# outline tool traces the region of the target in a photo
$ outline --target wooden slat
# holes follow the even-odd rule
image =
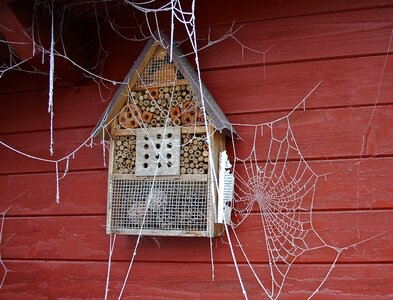
[[[372,105],[376,102],[379,82],[384,62],[386,56],[359,58],[313,62],[307,62],[284,65],[274,65],[266,67],[266,79],[264,79],[264,71],[261,66],[235,69],[216,70],[203,72],[202,79],[223,111],[228,115],[233,114],[275,110],[290,110],[313,89],[320,80],[325,80],[306,103],[308,108],[322,107]],[[64,128],[77,126],[95,126],[108,102],[102,102],[101,98],[109,99],[118,87],[113,85],[112,90],[102,89],[101,93],[95,84],[57,89],[55,93],[55,128]],[[26,123],[29,130],[48,130],[49,116],[47,112],[47,91],[41,91],[1,95],[0,100],[2,104],[0,123],[1,132],[20,132],[26,130]],[[393,90],[390,83],[393,79],[393,73],[388,71],[393,68],[393,59],[388,59],[377,103],[393,103],[392,96]],[[250,74],[252,74],[254,80],[250,80]]]
[[[224,23],[230,24],[234,21],[240,23],[251,21],[266,19],[285,18],[313,14],[330,13],[339,11],[354,10],[369,8],[374,8],[382,7],[386,5],[392,5],[391,0],[381,1],[372,1],[366,0],[353,2],[347,0],[343,1],[337,0],[320,2],[321,3],[310,0],[303,0],[294,2],[290,0],[277,1],[273,0],[267,0],[261,1],[255,0],[247,1],[247,5],[240,5],[236,2],[229,2],[224,0],[212,1],[201,1],[196,3],[197,25],[200,26]]]
[[[65,178],[60,181],[60,205],[55,204],[56,187],[54,174],[33,174],[0,176],[0,212],[10,208],[7,215],[49,215],[102,214],[106,213],[107,171],[103,171],[79,172],[70,172]],[[314,210],[337,210],[378,209],[391,207],[391,197],[393,190],[390,172],[393,168],[393,158],[379,158],[381,159],[357,160],[315,161],[310,162],[311,168],[318,174],[327,174],[326,178],[322,176],[317,183],[314,204]],[[245,179],[249,178],[243,173],[239,173]],[[89,192],[86,196],[86,187],[88,187]]]
[[[305,111],[300,111],[293,114],[290,119],[291,125],[302,154],[306,158],[360,157],[364,135],[367,141],[364,155],[382,154],[387,155],[392,153],[393,145],[393,132],[390,128],[393,112],[393,106],[386,106],[375,109],[370,131],[366,132],[367,124],[373,111],[373,107],[345,109],[340,109]],[[36,132],[23,134],[0,136],[1,140],[20,150],[32,155],[49,158],[49,132]],[[1,159],[0,174],[8,174],[38,172],[53,172],[54,168],[53,164],[34,161],[13,153],[3,147],[0,150]],[[90,135],[92,129],[73,129],[55,132],[55,157],[61,157],[68,154],[72,151]],[[81,170],[102,168],[103,164],[102,155],[102,148],[99,144],[92,149],[85,147],[78,152],[75,159],[70,161],[70,170]],[[238,127],[238,133],[244,139],[236,141],[237,157],[242,158],[248,156],[253,145],[254,130],[249,127]],[[287,113],[277,113],[230,116],[230,120],[234,123],[248,123],[257,124],[275,120]],[[263,137],[258,130],[258,159],[266,159],[270,138],[265,127]],[[275,137],[283,138],[287,128],[285,122],[280,122],[274,130]],[[289,158],[299,158],[296,152],[291,152]],[[275,159],[276,154],[270,155]]]
[[[83,129],[74,129],[55,131],[54,136],[54,155],[52,158],[49,153],[49,132],[38,132],[13,135],[5,135],[0,137],[2,141],[21,151],[31,155],[48,159],[58,159],[67,156],[80,146],[91,134],[92,128],[85,128]],[[33,160],[2,147],[0,148],[1,157],[1,173],[5,172],[10,174],[36,172],[54,172],[55,168],[55,164]],[[82,147],[75,155],[74,159],[71,157],[69,166],[70,170],[79,170],[103,168],[103,150],[101,145],[97,145],[92,148],[88,147]],[[64,160],[59,166],[60,170],[64,170],[66,163]],[[98,139],[96,142],[101,143]]]
[[[309,98],[306,105],[307,108],[325,108],[337,106],[348,107],[363,105],[373,105],[377,98],[379,84],[384,64],[385,56],[378,57],[352,58],[345,59],[266,66],[265,70],[262,66],[233,69],[215,70],[203,72],[202,79],[223,111],[227,114],[240,113],[247,113],[274,110],[290,110],[294,107],[323,79],[322,83]],[[392,95],[393,91],[391,83],[393,79],[393,60],[389,57],[383,75],[378,98],[378,103],[393,103]]]
[[[393,22],[391,18],[393,8],[383,8],[318,15],[303,16],[297,17],[247,23],[234,35],[244,46],[260,51],[265,51],[274,45],[265,58],[267,64],[309,60],[331,59],[337,57],[366,56],[378,54],[385,54],[388,48]],[[202,70],[210,69],[239,67],[254,64],[263,65],[263,55],[245,50],[242,57],[242,47],[232,39],[229,38],[198,53]],[[104,74],[110,78],[123,79],[139,52],[140,43],[136,44],[121,38],[108,41],[111,54],[107,58]],[[219,38],[229,30],[230,25],[223,25],[210,28],[204,28],[198,31],[198,38],[206,40],[210,29],[212,40]],[[184,53],[192,53],[190,45],[183,43],[181,48]],[[188,60],[193,61],[193,57],[189,56]],[[182,40],[186,37],[182,36],[178,40]],[[199,45],[204,45],[203,40]]]
[[[156,298],[173,299],[242,299],[241,291],[233,265],[216,265],[215,272],[215,281],[211,282],[211,264],[182,264],[136,263],[133,268],[122,299],[152,299]],[[105,290],[106,264],[102,262],[49,262],[5,261],[6,265],[14,271],[9,273],[0,294],[4,299],[45,299],[49,298],[60,299],[64,298],[81,299],[100,299],[104,297]],[[391,294],[392,277],[385,275],[393,273],[393,264],[358,265],[339,265],[334,269],[325,285],[321,289],[316,299],[389,299]],[[294,266],[288,276],[282,298],[287,299],[306,299],[310,294],[320,283],[328,269],[328,265],[308,265],[304,266]],[[109,299],[117,299],[124,279],[128,263],[113,263],[112,270]],[[250,299],[268,299],[246,266],[240,266],[246,289]],[[266,265],[255,266],[256,272],[265,278],[269,272]],[[265,279],[264,283],[269,281]]]
[[[393,147],[392,141],[393,133],[390,129],[393,111],[393,106],[377,107],[373,113],[373,107],[361,108],[305,111],[294,112],[290,118],[290,124],[303,157],[308,158],[324,158],[360,156],[363,143],[365,140],[363,155],[390,154]],[[243,140],[237,142],[237,157],[244,159],[249,155],[253,147],[253,141],[255,133],[252,128],[243,126],[235,129]],[[287,115],[283,113],[278,113],[239,115],[230,117],[231,123],[252,124],[259,124],[276,120]],[[270,142],[269,129],[265,127],[263,134],[259,126],[257,133],[257,139],[256,146],[258,159],[266,159]],[[274,137],[280,140],[284,138],[288,129],[287,120],[282,121],[274,124]],[[275,143],[270,157],[276,159],[279,144]],[[292,151],[288,158],[300,158],[296,151]],[[370,129],[366,131],[368,123],[372,114],[373,116]],[[280,157],[284,159],[285,148]]]
[[[93,84],[76,87],[60,88],[55,90],[54,99],[54,122],[55,128],[58,128],[94,126],[98,121],[101,115],[108,104],[103,101],[102,97],[106,97],[105,90],[101,90],[104,94],[100,94],[98,86]],[[8,133],[38,130],[48,130],[50,116],[48,113],[48,93],[45,89],[40,91],[0,95],[0,101],[2,108],[0,114],[0,129],[2,133]]]
[[[105,234],[105,216],[77,217],[66,216],[62,217],[32,217],[6,218],[3,236],[2,257],[9,259],[20,259],[105,260],[108,255],[109,236]],[[393,216],[393,210],[385,211],[333,212],[313,212],[313,223],[315,228],[320,235],[328,244],[339,247],[345,247],[377,235],[382,234],[374,239],[359,245],[344,252],[340,258],[340,262],[393,262],[393,254],[391,250],[393,244],[393,226],[390,220]],[[156,238],[144,237],[138,251],[137,260],[144,261],[208,262],[210,258],[209,240],[205,238],[186,238],[166,237]],[[249,259],[254,262],[267,262],[266,249],[262,225],[259,214],[249,216],[236,231]],[[118,236],[113,259],[118,260],[128,260],[136,241],[136,236]],[[308,252],[295,261],[300,262],[329,262],[337,253],[328,248]],[[225,238],[215,238],[214,245],[214,257],[217,262],[232,262],[228,246]],[[245,262],[239,248],[235,247],[236,254],[239,262]]]
[[[107,170],[101,171],[79,172],[69,172],[60,182],[60,203],[56,205],[56,183],[55,174],[42,174],[18,175],[0,176],[0,199],[2,199],[0,206],[2,212],[10,208],[6,215],[57,215],[106,214],[107,178]]]

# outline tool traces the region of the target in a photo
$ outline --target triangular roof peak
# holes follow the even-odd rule
[[[159,72],[151,72],[159,61],[168,60],[168,51],[170,42],[166,35],[160,32],[155,32],[155,37],[151,37],[143,50],[123,81],[123,83],[119,88],[93,131],[95,136],[101,136],[102,133],[100,129],[103,124],[109,123],[124,106],[127,103],[128,91],[140,88],[146,88],[159,85],[158,79],[161,85],[167,80],[168,86],[173,84],[173,79],[178,79],[183,80],[189,84],[198,99],[203,99],[206,111],[216,129],[228,135],[237,134],[224,114],[203,83],[199,81],[197,73],[177,46],[172,48],[172,60],[175,67],[171,70],[162,70]],[[156,77],[153,78],[149,75],[154,73]]]

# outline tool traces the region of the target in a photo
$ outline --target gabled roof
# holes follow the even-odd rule
[[[150,59],[156,50],[161,44],[156,40],[161,40],[163,48],[169,48],[170,42],[165,34],[156,32],[155,34],[157,38],[151,37],[143,50],[123,81],[123,83],[119,88],[97,124],[93,132],[95,137],[100,136],[102,133],[100,129],[102,125],[111,120],[124,105],[127,99],[127,87],[132,88],[138,80],[138,73],[141,74],[148,64]],[[191,86],[198,99],[203,99],[206,112],[215,126],[219,131],[229,135],[233,134],[236,135],[234,128],[230,124],[230,123],[203,83],[204,82],[199,83],[198,75],[178,47],[173,47],[173,53],[172,58],[175,65],[184,78]]]

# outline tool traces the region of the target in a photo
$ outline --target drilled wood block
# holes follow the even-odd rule
[[[161,128],[137,129],[136,142],[136,176],[152,176],[156,175],[159,176],[180,175],[180,127],[167,127],[165,128]]]

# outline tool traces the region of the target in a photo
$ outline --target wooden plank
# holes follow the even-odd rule
[[[388,155],[392,153],[393,145],[393,133],[390,129],[393,112],[393,106],[376,107],[371,125],[371,129],[366,132],[367,125],[374,107],[362,107],[349,109],[338,109],[303,111],[296,112],[290,117],[291,126],[302,155],[307,159],[343,157],[353,157],[360,156],[364,135],[366,142],[364,155],[370,155],[381,154]],[[49,132],[37,132],[33,133],[0,136],[0,140],[16,148],[29,154],[50,159],[49,150]],[[39,162],[28,159],[2,147],[0,151],[1,159],[0,174],[9,174],[39,172],[54,172],[54,164]],[[90,134],[91,128],[55,131],[55,159],[68,154],[79,146]],[[84,146],[77,154],[75,159],[70,160],[70,170],[82,170],[103,168],[102,145],[97,145],[91,149]],[[254,130],[250,127],[237,127],[238,132],[242,139],[236,141],[237,155],[240,159],[248,156],[253,146]],[[278,119],[287,113],[275,113],[231,116],[230,120],[234,123],[246,123],[257,124]],[[269,132],[265,127],[263,136],[258,126],[258,140],[256,144],[258,151],[258,159],[266,159],[270,139]],[[274,136],[281,139],[285,136],[287,129],[286,120],[276,124],[274,130]],[[295,159],[300,158],[296,151],[291,151],[288,158]],[[276,142],[271,157],[277,156],[277,144]]]
[[[284,18],[313,14],[332,13],[342,11],[371,8],[375,9],[387,5],[392,5],[391,0],[383,1],[370,1],[366,0],[353,2],[348,0],[342,1],[338,0],[319,2],[308,0],[296,1],[296,3],[290,0],[277,1],[273,0],[267,0],[261,1],[255,0],[247,1],[247,5],[240,5],[236,2],[221,0],[212,2],[210,1],[201,1],[196,3],[196,11],[197,19],[196,21],[198,26],[205,26],[224,23],[230,24],[234,21],[240,23],[258,20]]]
[[[3,234],[2,257],[7,259],[78,260],[105,260],[108,256],[109,237],[105,232],[105,216],[61,216],[56,217],[6,217]],[[393,244],[393,225],[390,220],[393,216],[393,210],[379,211],[319,212],[313,213],[313,226],[329,246],[345,247],[380,234],[383,235],[345,251],[340,258],[339,262],[393,262],[393,254],[391,250]],[[210,262],[209,238],[198,238],[159,237],[155,238],[143,237],[137,256],[137,261],[186,262]],[[249,216],[236,231],[247,255],[253,263],[267,263],[267,255],[263,229],[259,214],[254,214]],[[321,249],[307,252],[295,261],[299,263],[326,263],[334,259],[336,252],[329,248]],[[128,260],[135,244],[136,237],[118,235],[113,260]],[[232,261],[226,238],[214,238],[214,258],[216,262],[228,263]],[[240,262],[245,262],[239,248],[235,246],[235,252]],[[309,244],[314,243],[319,246],[323,244],[308,237]],[[232,235],[232,241],[236,240]]]
[[[223,111],[228,115],[242,113],[276,110],[290,110],[313,89],[322,78],[323,82],[307,102],[307,108],[320,108],[340,106],[347,106],[372,105],[376,100],[379,82],[385,57],[354,58],[314,62],[307,62],[283,65],[274,65],[266,67],[266,79],[263,78],[263,67],[254,67],[209,71],[203,72],[202,79]],[[55,90],[55,128],[95,126],[108,102],[102,102],[99,88],[94,84],[75,87],[63,88]],[[0,132],[21,132],[26,130],[28,125],[28,130],[47,130],[49,126],[49,115],[47,111],[47,100],[48,96],[46,91],[38,91],[24,93],[1,95],[2,109],[0,113]],[[393,69],[393,59],[388,59],[380,90],[378,102],[383,104],[392,103],[392,87],[393,73],[388,70]],[[104,99],[110,99],[110,93],[116,92],[117,86],[113,86],[113,91],[102,89]],[[22,115],[24,122],[19,122]],[[249,80],[251,75],[255,80]],[[77,99],[84,101],[75,101]]]
[[[216,265],[215,272],[215,281],[211,282],[211,264],[184,264],[136,263],[133,268],[122,299],[152,299],[156,298],[177,299],[241,299],[242,295],[233,265]],[[8,299],[45,299],[49,298],[96,299],[102,299],[105,292],[106,266],[105,262],[83,262],[5,261],[6,265],[14,272],[9,272],[3,288],[0,292],[0,297]],[[393,273],[393,264],[355,265],[337,265],[316,298],[321,299],[383,299],[390,299],[393,285],[392,277],[385,275]],[[288,275],[282,298],[287,299],[306,299],[320,283],[329,266],[323,265],[306,265],[304,266],[294,266]],[[123,282],[128,263],[113,263],[110,285],[109,299],[117,299]],[[247,292],[250,298],[267,299],[262,290],[247,267],[243,265],[240,267]],[[269,272],[267,265],[255,266],[256,272],[265,278]],[[263,283],[269,282],[265,279]]]
[[[290,125],[301,153],[306,159],[317,158],[352,157],[363,155],[390,154],[392,147],[393,131],[390,130],[393,111],[393,107],[387,106],[385,107],[377,107],[373,113],[373,107],[365,107],[361,108],[302,111],[294,112],[290,118]],[[236,153],[238,158],[244,159],[248,157],[254,146],[253,142],[255,133],[254,127],[243,126],[235,128],[242,139],[237,141]],[[260,124],[273,121],[286,116],[287,112],[281,113],[253,114],[231,116],[230,121],[235,124]],[[256,132],[257,140],[255,144],[258,159],[266,159],[269,149],[271,137],[271,130],[265,126],[262,131],[259,125]],[[284,118],[281,122],[275,123],[273,130],[273,136],[280,141],[287,136],[288,124]],[[279,143],[274,141],[269,158],[276,159],[279,149]],[[300,159],[297,151],[291,150],[287,158]],[[284,158],[288,148],[282,147],[279,157]],[[371,126],[367,130],[367,124],[373,114]],[[290,145],[294,146],[293,140]]]
[[[352,11],[319,15],[301,16],[301,17],[249,23],[236,33],[236,37],[242,44],[258,51],[265,51],[274,45],[266,56],[266,63],[280,63],[292,61],[324,59],[336,57],[363,56],[386,53],[389,43],[393,21],[390,16],[393,12],[393,8],[388,8]],[[230,39],[220,42],[204,52],[200,53],[202,68],[217,68],[250,64],[263,64],[262,54],[244,50],[243,58],[241,46]],[[211,39],[218,37],[228,30],[228,25],[217,28],[212,28],[213,35]],[[208,28],[205,32],[198,32],[199,38],[207,37]],[[215,53],[220,53],[220,55],[211,55]]]
[[[98,122],[99,118],[108,104],[108,103],[102,100],[107,100],[105,90],[100,90],[97,85],[92,84],[75,87],[61,88],[55,90],[54,99],[54,125],[56,129],[72,127],[77,127],[93,126]],[[9,133],[38,130],[48,130],[50,117],[48,113],[48,92],[45,90],[31,92],[0,95],[0,100],[2,107],[0,114],[0,129],[2,133]]]
[[[323,79],[322,83],[309,98],[306,104],[306,108],[325,108],[338,106],[347,107],[362,105],[373,105],[377,99],[379,83],[384,65],[385,55],[375,57],[353,58],[345,59],[266,66],[265,70],[262,66],[207,71],[202,73],[202,79],[220,107],[226,114],[253,113],[260,111],[279,110],[291,110]],[[378,103],[392,103],[393,88],[391,84],[393,80],[393,60],[389,57],[385,69],[380,87],[380,93],[378,97]]]
[[[22,72],[18,70],[11,70],[4,73],[0,81],[0,95],[12,93],[18,93],[22,91],[26,91],[47,90],[48,88],[48,83],[49,79],[47,74],[34,73]],[[59,81],[55,81],[54,84],[55,88],[68,87],[71,85],[69,82]],[[22,64],[21,67],[25,70],[31,68],[26,65]],[[23,85],[20,83],[23,82]]]
[[[92,128],[84,128],[80,129],[74,129],[54,131],[54,155],[52,158],[49,153],[49,132],[38,132],[13,135],[4,135],[0,137],[0,140],[21,151],[34,156],[46,159],[59,159],[69,155],[89,138]],[[11,151],[2,146],[0,150],[1,156],[1,173],[15,174],[18,173],[43,172],[54,172],[55,168],[55,163],[43,162],[31,159]],[[91,148],[86,146],[82,147],[75,155],[73,159],[72,155],[69,162],[69,170],[81,170],[103,168],[103,150],[99,140],[97,140],[97,145]],[[63,161],[59,166],[59,170],[64,170],[67,161]],[[90,146],[90,140],[86,143]]]
[[[28,174],[0,176],[0,212],[11,207],[7,215],[57,215],[102,214],[106,213],[107,175],[107,170],[101,171],[79,172],[70,172],[60,183],[60,205],[55,204],[56,187],[54,174]],[[310,167],[318,174],[328,174],[318,180],[314,202],[314,210],[362,210],[387,208],[391,207],[391,197],[393,190],[390,172],[393,168],[393,158],[381,158],[377,159],[363,160],[358,168],[360,160],[310,161]],[[238,174],[245,179],[249,178],[243,173]],[[86,195],[86,186],[90,192]]]
[[[393,12],[392,6],[387,8],[362,10],[316,15],[302,16],[291,18],[253,22],[242,24],[242,28],[234,36],[245,46],[263,52],[274,46],[265,56],[266,64],[311,60],[325,60],[339,57],[366,56],[387,53],[393,22],[391,16]],[[256,64],[262,66],[264,62],[264,58],[262,54],[243,49],[234,39],[229,38],[199,52],[200,65],[202,70],[222,68],[229,68],[247,66]],[[108,40],[109,53],[104,70],[105,77],[123,79],[139,52],[140,43],[135,44],[122,38]],[[230,25],[226,25],[201,28],[198,32],[198,39],[207,39],[209,32],[212,41],[221,37],[229,30]],[[189,44],[184,42],[181,47],[184,53],[193,52]],[[177,40],[184,40],[185,36],[178,36]],[[189,55],[188,59],[192,62],[193,58]],[[200,45],[206,44],[201,41]]]
[[[60,182],[60,203],[56,205],[56,181],[55,174],[42,174],[18,175],[0,176],[0,199],[2,199],[0,206],[0,212],[10,208],[6,215],[57,215],[106,214],[107,170],[101,171],[79,172],[69,172]]]

